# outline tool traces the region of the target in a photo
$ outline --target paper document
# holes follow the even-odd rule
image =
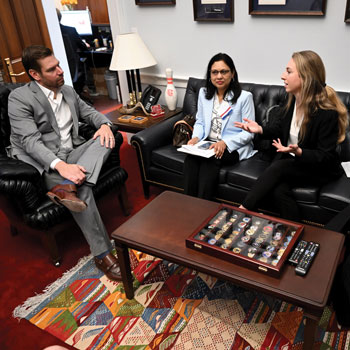
[[[258,0],[258,5],[286,5],[286,0]]]
[[[341,164],[345,172],[347,177],[350,177],[350,161],[346,162],[342,162]]]
[[[178,151],[203,157],[208,158],[212,157],[215,153],[214,148],[210,149],[209,148],[214,142],[207,141],[203,140],[194,145],[184,145],[177,149]]]

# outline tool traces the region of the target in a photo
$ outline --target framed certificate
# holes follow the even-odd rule
[[[344,22],[349,23],[350,23],[350,0],[347,0],[345,14]]]
[[[249,14],[254,15],[278,15],[301,16],[325,16],[326,0],[249,0]]]
[[[176,0],[135,0],[136,5],[174,5],[176,4]]]
[[[193,4],[194,18],[195,21],[216,21],[233,22],[234,13],[233,4],[233,0],[193,0]]]

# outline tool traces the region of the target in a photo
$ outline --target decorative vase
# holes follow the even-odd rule
[[[165,92],[165,101],[170,112],[176,109],[177,105],[177,92],[174,86],[173,81],[173,71],[171,68],[167,68],[166,70],[167,86]]]

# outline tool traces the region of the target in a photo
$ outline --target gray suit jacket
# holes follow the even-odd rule
[[[32,165],[37,168],[41,174],[44,170],[49,172],[49,166],[56,157],[61,145],[59,128],[51,106],[47,98],[38,85],[32,81],[24,86],[16,89],[10,94],[8,102],[8,110],[11,127],[11,147],[9,151],[9,155]],[[78,123],[81,121],[93,126],[97,129],[103,124],[109,122],[109,119],[82,101],[72,87],[65,85],[61,88],[64,98],[70,108],[73,120],[72,137],[74,148],[87,141],[82,137],[78,135]]]

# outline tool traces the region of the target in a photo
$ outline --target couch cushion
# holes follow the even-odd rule
[[[252,187],[254,183],[269,165],[270,163],[260,158],[262,154],[258,153],[251,158],[240,162],[230,167],[224,167],[220,173],[220,183],[224,183],[225,181],[231,186],[243,189],[249,191]],[[293,193],[295,197],[298,202],[306,203],[310,204],[317,203],[319,191],[317,187],[311,186],[307,186],[299,189],[299,187],[293,189]]]
[[[297,187],[292,190],[294,196],[297,202],[301,203],[310,204],[316,204],[318,201],[319,191],[319,187],[313,186],[309,186],[305,185],[305,187]]]
[[[257,179],[269,165],[269,162],[260,159],[260,154],[257,154],[252,157],[246,160],[240,162],[231,167],[229,171],[227,171],[227,182],[229,185],[245,189],[246,191],[250,190],[252,186]]]
[[[156,149],[152,151],[151,161],[153,165],[166,169],[170,171],[173,171],[181,175],[183,174],[183,169],[184,161],[186,154],[181,152],[178,152],[176,147],[171,145],[167,145]]]
[[[346,207],[350,202],[350,178],[347,178],[345,174],[340,178],[331,182],[321,188],[320,192],[319,201],[319,205],[320,207],[334,211],[340,211]]]

